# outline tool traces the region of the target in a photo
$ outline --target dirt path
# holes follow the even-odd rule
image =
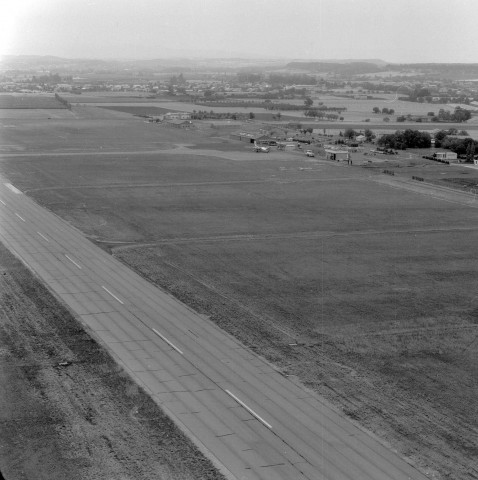
[[[273,234],[275,233],[255,234],[229,235],[194,237],[179,237],[167,238],[152,242],[125,242],[110,240],[96,240],[96,243],[101,246],[107,245],[110,250],[115,253],[123,250],[136,249],[142,247],[149,247],[158,246],[166,244],[193,244],[208,243],[241,242],[247,240],[253,241],[264,240],[284,240],[307,239],[338,237],[373,236],[396,234],[397,235],[402,235],[443,232],[469,232],[478,230],[478,226],[474,227],[453,227],[431,228],[400,229],[388,230],[371,230],[342,232],[338,231],[319,231]]]
[[[429,184],[425,182],[418,182],[411,179],[400,177],[392,177],[384,175],[377,175],[370,178],[370,180],[387,185],[393,188],[398,188],[407,190],[419,194],[425,195],[445,201],[458,204],[465,205],[472,208],[478,208],[478,203],[476,194],[434,184]]]
[[[23,266],[0,243],[0,470],[6,480],[15,479],[55,480],[154,479],[223,479],[212,465],[172,423],[143,391],[136,386],[80,325]]]

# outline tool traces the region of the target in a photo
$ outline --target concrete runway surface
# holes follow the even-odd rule
[[[285,377],[213,324],[154,286],[86,239],[82,233],[42,207],[0,177],[0,240],[35,273],[63,303],[78,316],[93,336],[100,341],[137,383],[145,389],[228,478],[244,480],[266,479],[275,480],[424,480],[427,478],[367,433],[361,430],[319,397],[301,387],[297,381]]]

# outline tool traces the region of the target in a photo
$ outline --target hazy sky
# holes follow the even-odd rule
[[[0,0],[0,54],[52,55],[75,58],[156,58],[178,56],[226,57],[232,56],[317,59],[378,58],[392,62],[478,62],[478,0]]]

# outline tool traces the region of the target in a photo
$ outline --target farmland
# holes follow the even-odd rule
[[[266,155],[246,153],[245,146],[210,137],[208,132],[186,132],[163,128],[117,112],[100,113],[111,116],[98,118],[95,108],[74,107],[69,121],[7,119],[14,128],[2,128],[2,141],[25,154],[1,156],[0,171],[17,187],[83,231],[93,241],[142,274],[206,316],[278,366],[284,374],[294,376],[342,408],[353,420],[370,429],[434,478],[476,479],[477,384],[478,362],[476,279],[478,229],[476,204],[450,190],[443,199],[437,199],[432,188],[417,190],[410,182],[404,189],[399,181],[376,170],[334,163],[283,152]],[[439,179],[445,166],[428,163],[417,172]],[[465,168],[449,167],[447,177],[460,177]],[[478,179],[471,169],[465,177]]]
[[[425,115],[432,110],[436,115],[440,109],[453,110],[456,105],[433,103],[435,104],[422,103],[399,100],[395,94],[381,94],[375,99],[357,99],[327,94],[317,94],[311,96],[314,102],[313,106],[318,107],[322,102],[324,106],[330,107],[347,108],[341,114],[346,122],[363,122],[367,117],[372,122],[383,122],[384,117],[389,116],[392,122],[397,115]],[[223,106],[220,102],[211,106],[204,106],[199,104],[174,101],[174,97],[168,97],[152,99],[144,97],[124,96],[111,96],[99,95],[95,96],[77,95],[67,95],[66,98],[72,103],[76,103],[100,106],[106,106],[110,104],[137,106],[151,105],[166,108],[170,111],[174,109],[191,112],[195,110],[213,110],[220,113],[224,113],[233,111],[261,113],[268,112],[262,108],[254,106],[239,107]],[[393,115],[377,114],[373,113],[373,107],[393,109],[395,113]],[[294,117],[303,117],[303,109],[282,112],[282,114]],[[281,100],[280,103],[289,103],[301,105],[303,102],[299,99],[293,100]],[[473,110],[476,108],[465,105],[461,107]],[[476,124],[478,120],[472,119],[471,123]],[[250,102],[250,99],[242,99],[246,102]],[[276,109],[271,113],[277,113]]]
[[[151,116],[156,115],[160,115],[166,113],[171,112],[171,110],[156,106],[152,105],[142,106],[121,106],[115,105],[117,106],[105,106],[101,108],[122,112],[129,113],[133,115],[147,115]]]

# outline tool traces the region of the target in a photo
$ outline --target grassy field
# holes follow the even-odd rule
[[[478,476],[476,469],[478,369],[478,279],[476,275],[478,230],[475,207],[450,197],[448,202],[401,186],[399,182],[383,185],[381,168],[362,168],[285,154],[277,157],[251,154],[250,159],[228,160],[219,156],[198,156],[202,148],[214,148],[215,141],[204,134],[158,129],[136,119],[88,120],[78,118],[62,125],[71,137],[59,143],[54,127],[24,123],[6,131],[5,142],[21,144],[31,155],[1,157],[0,170],[19,188],[85,232],[95,242],[226,329],[290,375],[297,375],[304,383],[333,401],[355,420],[372,430],[435,479],[472,479]],[[448,178],[476,176],[474,171],[404,158],[383,161],[400,163],[404,179],[418,172],[433,178]],[[195,148],[180,154],[141,151],[171,144],[196,144]],[[116,155],[96,155],[94,149],[121,148]],[[33,151],[37,141],[42,151],[57,150],[59,154],[38,156]],[[90,154],[79,153],[86,144]]]
[[[3,127],[1,135],[2,143],[15,146],[26,152],[50,152],[54,151],[65,152],[103,151],[130,150],[132,146],[138,150],[152,150],[171,146],[175,143],[185,142],[184,135],[174,129],[168,129],[166,136],[162,127],[126,113],[99,108],[89,107],[79,108],[75,107],[73,113],[68,110],[61,111],[62,115],[58,118],[52,116],[32,116],[29,111],[20,116],[21,111],[11,110],[0,111],[0,115],[5,112],[7,116],[0,116],[0,123]],[[190,143],[205,141],[199,134],[190,133]],[[13,117],[9,112],[16,112]],[[26,128],[29,134],[24,134]]]
[[[60,102],[52,95],[33,95],[27,94],[23,95],[15,94],[14,95],[0,94],[0,109],[66,109],[67,107]]]

